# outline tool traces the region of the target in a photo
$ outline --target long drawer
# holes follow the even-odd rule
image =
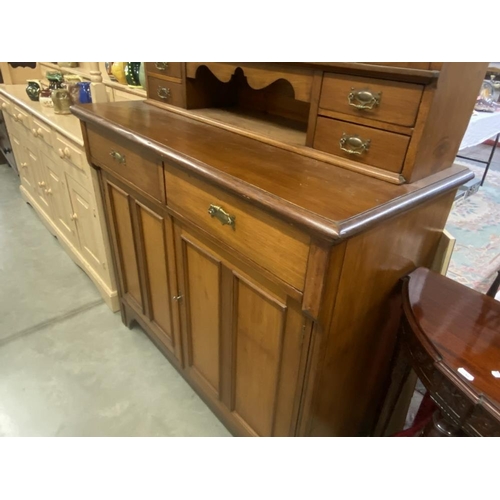
[[[165,180],[168,206],[209,233],[299,290],[303,290],[309,247],[309,238],[299,230],[249,203],[242,200],[212,185],[173,166],[165,164]]]
[[[314,141],[314,148],[366,165],[397,173],[401,172],[410,137],[369,127],[362,126],[347,122],[322,117],[318,117]]]
[[[146,71],[149,73],[161,76],[167,76],[177,78],[182,78],[182,63],[178,62],[145,62]]]
[[[346,114],[355,117],[362,117],[402,126],[410,127],[414,125],[419,107],[424,87],[420,85],[376,79],[333,74],[325,74],[323,81],[319,105],[319,114],[324,109]]]
[[[163,178],[163,167],[161,161],[149,153],[145,149],[128,147],[119,142],[114,137],[87,126],[87,134],[91,160],[97,165],[112,172],[122,179],[141,191],[146,195],[158,201],[165,202],[165,194]]]

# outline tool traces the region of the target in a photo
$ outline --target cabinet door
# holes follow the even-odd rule
[[[17,135],[12,126],[9,130],[9,135],[19,172],[21,183],[32,196],[35,190],[35,184],[33,168],[28,161],[26,149],[22,145]]]
[[[57,160],[43,152],[40,153],[43,167],[46,173],[47,195],[52,210],[53,220],[55,224],[64,236],[73,246],[78,247],[78,239],[76,233],[75,221],[73,219],[73,211],[70,200],[68,188],[65,181],[64,172]]]
[[[48,197],[49,196],[46,192],[48,189],[47,174],[41,161],[38,150],[35,145],[28,141],[22,141],[26,149],[26,156],[28,167],[32,169],[34,180],[34,189],[33,194],[35,201],[43,212],[50,218],[52,218]]]
[[[165,211],[145,200],[131,191],[118,181],[103,174],[107,207],[119,277],[122,297],[140,316],[143,321],[174,357],[182,363],[182,353],[179,329],[177,292],[177,282],[175,272],[173,229],[171,217]]]
[[[101,272],[103,268],[102,248],[100,242],[97,221],[97,214],[93,202],[92,194],[70,177],[66,176],[72,211],[71,217],[75,223],[80,252],[83,257],[96,271]]]
[[[189,377],[243,435],[286,436],[295,434],[296,413],[300,391],[299,376],[304,360],[304,337],[310,326],[302,314],[299,302],[287,294],[283,288],[236,260],[227,251],[212,244],[201,235],[176,223],[176,246],[181,294],[182,323],[185,358],[185,369]]]

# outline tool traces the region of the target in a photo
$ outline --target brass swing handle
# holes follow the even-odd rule
[[[360,155],[369,149],[371,141],[370,139],[363,139],[356,135],[349,135],[344,132],[339,142],[340,146],[340,149],[350,154]]]
[[[158,85],[157,95],[162,99],[167,99],[171,97],[171,93],[170,88],[159,86]]]
[[[216,218],[224,225],[230,225],[235,231],[235,216],[232,216],[225,212],[223,208],[219,206],[211,204],[208,210],[208,212],[211,216]]]
[[[375,107],[380,105],[380,103],[382,92],[373,92],[369,90],[356,90],[355,88],[351,88],[351,92],[349,93],[348,98],[349,105],[354,107],[358,109],[372,109]]]
[[[113,149],[110,153],[110,156],[115,160],[122,164],[125,164],[126,162],[125,156],[114,150]]]
[[[154,62],[156,69],[161,70],[159,71],[164,71],[168,69],[168,62]]]

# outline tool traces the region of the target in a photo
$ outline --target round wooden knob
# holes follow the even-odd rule
[[[22,169],[23,168],[27,167],[27,163],[23,162],[21,164]]]
[[[18,120],[21,121],[22,121],[23,116],[22,115],[20,112],[17,116]]]
[[[6,103],[2,103],[2,109],[6,109],[7,108],[7,104]]]
[[[78,217],[76,213],[72,213],[70,216],[71,221],[72,220],[76,220]]]
[[[37,132],[37,136],[42,137],[43,135],[43,130],[40,128],[38,128],[36,132]]]
[[[65,157],[70,158],[71,154],[70,149],[66,147],[63,152]]]
[[[63,148],[59,148],[58,151],[58,155],[59,153],[60,158],[64,158],[65,155],[63,150],[61,149]]]
[[[34,129],[33,127],[32,132],[35,137],[37,137],[37,132],[35,128]]]

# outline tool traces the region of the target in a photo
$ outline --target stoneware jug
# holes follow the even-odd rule
[[[62,89],[57,89],[52,91],[51,96],[53,102],[54,112],[56,114],[71,114],[70,107],[72,103],[69,91],[65,88],[60,88]]]

